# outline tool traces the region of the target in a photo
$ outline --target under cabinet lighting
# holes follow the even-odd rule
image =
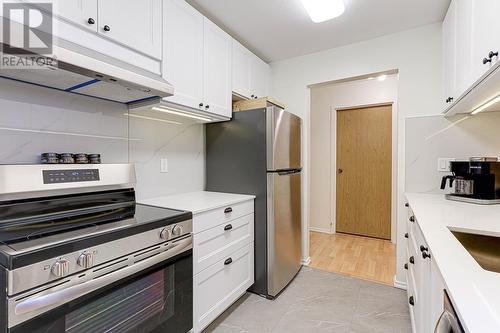
[[[143,119],[148,120],[156,121],[161,122],[178,125],[182,125],[182,123],[178,122],[161,119],[150,117],[138,115],[125,113],[124,115],[128,117]]]
[[[310,17],[313,22],[318,23],[326,21],[337,17],[343,14],[345,9],[344,0],[301,0],[304,7],[308,13]]]
[[[485,110],[491,106],[499,102],[500,102],[500,95],[498,95],[498,96],[489,101],[482,105],[477,108],[470,113],[473,115],[474,115],[481,112]]]
[[[387,76],[388,75],[381,75],[376,79],[381,82],[386,80]]]
[[[173,114],[179,116],[186,117],[203,121],[210,122],[211,120],[210,118],[204,117],[187,112],[183,111],[180,111],[172,109],[162,106],[158,107],[153,107],[152,110]]]

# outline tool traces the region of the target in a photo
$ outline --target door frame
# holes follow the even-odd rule
[[[386,102],[373,104],[349,106],[347,107],[330,107],[330,133],[331,135],[329,144],[330,148],[330,167],[330,214],[331,218],[330,233],[335,235],[336,231],[336,184],[336,173],[332,172],[332,170],[337,170],[337,115],[339,111],[354,110],[354,109],[367,108],[382,106],[391,106],[392,120],[392,132],[391,163],[392,167],[391,184],[391,242],[396,244],[397,238],[397,187],[398,183],[397,179],[398,175],[398,121],[397,102],[393,101],[388,101]]]

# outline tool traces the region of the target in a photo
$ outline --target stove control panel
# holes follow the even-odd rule
[[[57,261],[52,265],[51,271],[53,275],[59,278],[68,275],[69,271],[69,261],[65,259],[61,259]]]
[[[100,180],[99,171],[98,169],[73,169],[69,170],[42,170],[44,184],[53,184],[66,183],[79,182],[98,181]]]

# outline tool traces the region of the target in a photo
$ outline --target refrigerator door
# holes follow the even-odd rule
[[[267,169],[270,171],[278,170],[301,169],[301,119],[298,117],[276,106],[269,106],[266,111],[266,120],[267,126],[266,130],[267,150]]]
[[[267,233],[268,249],[268,294],[273,297],[276,297],[280,291],[284,289],[297,273],[301,266],[301,171],[290,171],[288,172],[280,172],[268,173],[267,178],[268,184],[268,195],[267,199],[268,213]]]

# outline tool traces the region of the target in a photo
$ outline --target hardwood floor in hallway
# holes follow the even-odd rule
[[[386,284],[392,286],[395,273],[396,273],[396,245],[387,240],[377,239],[359,236],[344,234],[329,234],[314,232],[310,232],[310,243],[311,267],[332,272],[343,274],[363,279]]]

